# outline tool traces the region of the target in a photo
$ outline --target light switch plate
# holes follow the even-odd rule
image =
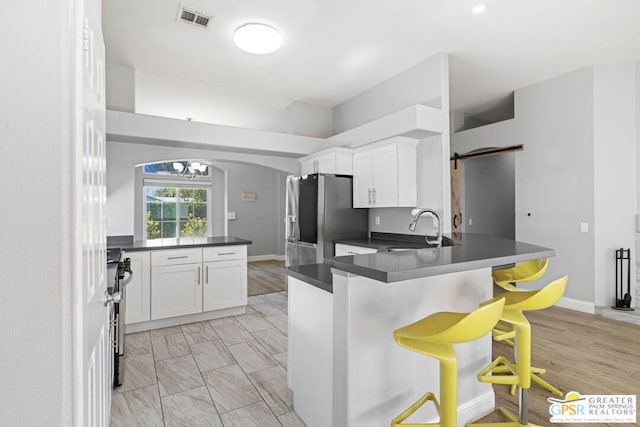
[[[589,226],[588,222],[581,222],[580,225],[580,232],[585,233],[587,233],[589,230]]]
[[[227,212],[227,219],[231,220],[235,220],[236,218],[236,212]]]

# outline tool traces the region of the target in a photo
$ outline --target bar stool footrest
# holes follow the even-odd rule
[[[506,409],[500,406],[499,411],[503,416],[510,421],[500,422],[476,423],[470,423],[465,426],[467,427],[543,427],[532,423],[529,423],[526,425],[521,424],[517,415]]]
[[[510,385],[519,384],[519,375],[515,374],[516,370],[516,366],[503,356],[498,356],[493,362],[478,373],[477,377],[480,382],[498,384],[506,384]],[[490,373],[508,374],[506,375],[487,375]]]
[[[440,405],[437,398],[432,392],[428,392],[419,399],[416,402],[403,412],[392,420],[391,427],[397,427],[401,426],[406,427],[431,426],[440,426],[440,423],[417,423],[401,424],[414,413],[423,405],[428,401],[432,401],[439,415],[440,415]]]

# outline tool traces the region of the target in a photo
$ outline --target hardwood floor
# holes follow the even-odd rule
[[[254,261],[248,263],[248,295],[251,296],[269,293],[284,291],[285,282],[284,265],[284,261],[268,260],[270,261]]]
[[[570,391],[575,391],[583,395],[590,394],[612,394],[637,395],[640,390],[640,326],[565,309],[554,307],[546,310],[525,313],[532,326],[532,365],[547,369],[547,373],[542,377],[558,388],[565,394]],[[536,424],[547,426],[551,425],[550,421],[548,397],[552,397],[551,393],[534,384],[529,392],[529,421]],[[509,395],[509,386],[494,385],[497,406],[503,406],[513,411],[517,411],[517,396]],[[493,348],[494,356],[503,355],[512,359],[512,349],[504,344],[494,342]],[[481,422],[505,421],[497,411],[481,419]],[[571,426],[592,426],[597,424],[576,424]],[[617,423],[610,426],[638,425]]]

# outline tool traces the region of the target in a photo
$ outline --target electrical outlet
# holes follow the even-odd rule
[[[469,218],[468,221],[468,225],[471,226],[472,226],[472,222],[473,224],[472,219],[473,218]]]
[[[374,217],[375,221],[375,225],[380,225],[380,216],[376,216]]]

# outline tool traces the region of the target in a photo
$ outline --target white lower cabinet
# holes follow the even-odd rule
[[[207,311],[239,306],[247,304],[247,263],[246,258],[238,260],[209,262],[204,263],[203,307],[203,311]]]
[[[159,250],[146,253],[151,275],[146,293],[147,310],[149,310],[146,318],[140,317],[141,320],[132,320],[128,317],[128,322],[166,319],[172,317],[189,315],[216,310],[243,306],[247,304],[247,253],[246,246],[221,246],[168,250]],[[134,312],[144,310],[144,290],[139,297],[134,297]],[[133,319],[139,318],[134,314]]]
[[[125,290],[126,295],[125,300],[126,307],[125,324],[130,324],[151,320],[150,303],[151,265],[150,252],[126,252],[125,257],[131,259],[131,269],[133,273],[131,281],[126,285]]]
[[[202,287],[201,283],[202,263],[196,264],[182,264],[152,267],[152,274],[151,281],[152,285],[151,294],[151,319],[156,320],[170,317],[193,314],[202,312]]]

